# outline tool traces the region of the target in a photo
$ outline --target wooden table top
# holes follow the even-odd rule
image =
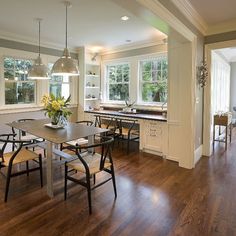
[[[70,141],[101,133],[108,131],[107,129],[103,129],[92,126],[88,126],[81,124],[67,122],[69,123],[63,128],[57,129],[49,128],[44,125],[50,123],[50,119],[41,119],[39,120],[28,121],[22,122],[14,122],[6,124],[12,127],[26,132],[54,143],[59,144]]]

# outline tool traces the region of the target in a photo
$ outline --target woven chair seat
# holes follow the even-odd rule
[[[18,153],[14,159],[13,164],[16,164],[24,162],[31,160],[37,159],[39,157],[38,154],[30,150],[23,148],[22,148],[19,153]],[[7,166],[9,166],[9,162],[11,158],[14,153],[15,152],[8,152],[10,153],[5,153],[4,156],[3,154],[4,162],[2,162],[2,165]],[[1,159],[0,157],[0,161],[3,161]]]
[[[123,126],[120,132],[120,130],[115,130],[117,131],[114,133],[119,134],[123,135],[128,136],[129,128],[124,128]],[[131,130],[130,133],[132,135],[139,135],[139,131],[137,130]]]
[[[65,143],[68,145],[75,146],[79,146],[83,145],[88,144],[88,140],[84,138],[78,138],[80,139],[70,141]]]
[[[87,164],[89,168],[90,174],[95,174],[101,171],[100,168],[100,163],[101,155],[96,153],[97,154],[88,154],[85,156],[83,156],[83,158]],[[73,161],[67,163],[67,166],[73,169],[83,173],[86,173],[85,167],[84,166],[79,159],[77,159]],[[111,165],[110,161],[108,160],[106,160],[104,164],[104,168],[109,168]]]

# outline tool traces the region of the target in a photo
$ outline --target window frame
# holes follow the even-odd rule
[[[1,107],[8,109],[20,108],[26,108],[33,107],[37,106],[37,89],[38,91],[37,81],[33,80],[21,81],[10,80],[6,82],[4,74],[5,70],[4,63],[5,58],[11,58],[15,60],[27,60],[32,62],[32,66],[35,60],[30,57],[31,56],[27,57],[19,55],[6,55],[4,54],[1,59],[2,63],[2,69],[1,67],[2,73],[2,93],[3,91],[1,98]],[[34,102],[30,103],[20,103],[10,104],[6,104],[6,97],[5,91],[6,87],[6,83],[18,83],[16,82],[23,83],[30,83],[28,82],[34,83]],[[14,71],[15,73],[15,69],[14,67]]]
[[[102,91],[104,91],[104,101],[105,103],[116,104],[124,104],[124,101],[126,100],[110,100],[109,97],[109,85],[110,85],[108,76],[108,72],[107,67],[110,66],[116,66],[123,65],[127,64],[129,67],[129,75],[128,73],[129,78],[129,82],[125,83],[122,82],[118,83],[111,83],[114,84],[128,84],[128,92],[130,97],[130,91],[131,73],[131,63],[129,61],[125,60],[123,61],[118,61],[108,62],[104,63],[104,88],[106,88]]]
[[[4,67],[4,58],[10,58],[26,60],[34,61],[36,58],[36,54],[33,52],[10,48],[0,47],[0,72],[1,76],[0,83],[0,112],[5,114],[18,112],[22,112],[37,111],[43,108],[43,104],[41,103],[41,99],[44,94],[48,94],[49,90],[49,80],[31,80],[36,82],[34,103],[26,104],[5,104],[5,90]],[[74,78],[70,77],[69,79],[71,84],[70,89],[71,98],[71,102],[70,107],[75,107],[79,104],[78,97],[78,92],[77,90],[79,81],[78,77]],[[40,54],[44,64],[53,63],[58,59],[58,56],[51,55],[45,54]],[[74,59],[73,60],[78,64],[78,60]]]
[[[137,103],[138,105],[151,106],[158,106],[163,105],[164,102],[165,104],[168,98],[168,57],[167,53],[158,53],[158,54],[141,57],[139,58],[137,64],[138,62],[138,88],[137,99]],[[167,97],[166,101],[162,102],[146,102],[142,100],[142,92],[143,84],[145,83],[142,79],[142,72],[143,72],[141,68],[141,63],[145,61],[152,61],[160,59],[161,58],[166,58],[167,62]],[[163,71],[161,68],[161,73],[163,73]],[[158,82],[159,81],[156,81],[156,85]],[[150,84],[153,83],[155,82],[150,82]],[[147,81],[146,83],[148,83]],[[157,71],[158,73],[158,70]]]

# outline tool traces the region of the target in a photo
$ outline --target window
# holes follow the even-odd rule
[[[57,97],[63,97],[67,98],[70,94],[70,89],[69,76],[51,76],[50,81],[49,89],[49,93],[52,94]],[[49,64],[50,71],[53,65],[53,64]]]
[[[212,53],[211,76],[212,80],[211,88],[212,94],[212,100],[211,104],[212,108],[212,114],[220,113],[223,112],[227,112],[229,111],[230,103],[230,64],[223,60],[217,53],[213,52]]]
[[[107,65],[106,68],[106,87],[106,99],[109,101],[125,101],[129,96],[129,92],[130,72],[130,65],[127,63],[123,63],[121,64],[117,64]]]
[[[35,103],[36,82],[27,78],[29,69],[32,65],[32,61],[30,60],[21,59],[17,59],[10,57],[5,57],[4,60],[4,68],[5,90],[5,103],[6,105],[11,104],[30,104]]]
[[[167,90],[168,84],[167,86],[168,69],[167,67],[168,65],[166,56],[162,56],[160,57],[151,59],[143,60],[139,62],[140,74],[140,90],[139,101],[142,103],[151,103],[166,102],[167,98]]]

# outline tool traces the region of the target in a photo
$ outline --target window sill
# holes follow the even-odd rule
[[[30,112],[43,111],[43,106],[39,106],[35,105],[27,106],[21,107],[23,106],[14,106],[14,104],[11,108],[11,106],[5,106],[0,108],[0,115],[7,114],[17,113]],[[77,104],[72,104],[68,107],[71,108],[77,108]]]
[[[159,111],[164,112],[162,111],[167,111],[167,107],[168,106],[164,105],[162,110],[162,105],[160,104],[135,104],[133,107],[133,108],[138,109],[149,111]],[[122,101],[122,103],[101,103],[101,107],[118,108],[120,108],[121,109],[125,107],[125,105]]]

